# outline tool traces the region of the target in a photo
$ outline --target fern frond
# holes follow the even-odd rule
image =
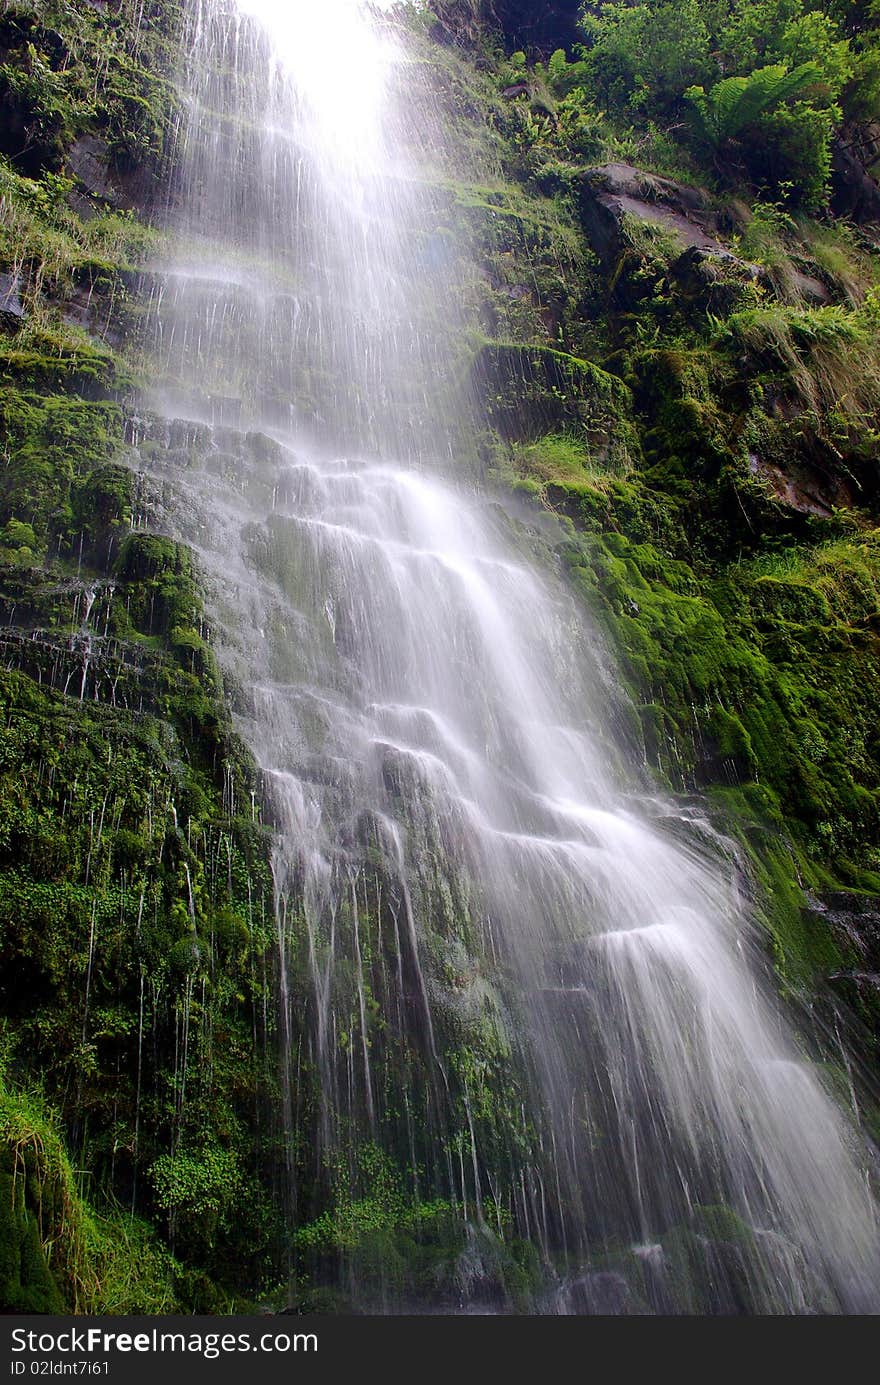
[[[708,93],[701,87],[691,87],[683,94],[691,106],[691,120],[698,140],[716,150],[732,141],[765,115],[821,79],[821,73],[814,63],[806,62],[789,72],[783,64],[773,64],[757,70],[748,75],[725,78],[712,87]]]

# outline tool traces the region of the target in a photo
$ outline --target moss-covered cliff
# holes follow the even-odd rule
[[[174,127],[173,75],[179,5],[6,4],[0,22],[0,103],[3,113],[0,171],[0,414],[4,465],[0,494],[0,603],[2,610],[0,861],[3,1176],[14,1190],[4,1199],[12,1233],[0,1279],[4,1308],[42,1310],[64,1303],[85,1312],[220,1307],[244,1287],[257,1293],[275,1257],[271,1218],[273,1046],[273,904],[268,839],[253,804],[254,772],[231,728],[190,553],[139,527],[146,498],[130,465],[139,330],[138,267],[157,241],[146,225]],[[48,1272],[34,1248],[50,1246]]]
[[[456,247],[471,334],[461,348],[481,425],[478,463],[497,494],[554,517],[552,547],[619,658],[645,760],[674,793],[708,793],[726,830],[739,838],[782,986],[832,1020],[834,995],[847,1006],[850,1041],[867,1061],[877,1061],[880,886],[880,636],[878,256],[869,167],[856,156],[871,144],[873,33],[856,5],[833,12],[823,81],[763,110],[764,146],[749,127],[707,145],[685,128],[686,88],[716,89],[710,34],[694,37],[691,67],[670,74],[660,43],[637,72],[621,9],[658,10],[657,23],[696,22],[691,5],[602,6],[590,32],[576,29],[572,7],[444,3],[413,21],[460,159],[436,176],[434,234]],[[253,769],[234,732],[191,553],[143,525],[156,506],[136,468],[146,289],[140,272],[156,251],[177,117],[173,77],[180,4],[6,3],[0,16],[0,610],[0,950],[0,1191],[5,1209],[0,1298],[12,1310],[215,1310],[271,1290],[286,1271],[277,1185],[285,1157],[278,1121],[271,847]],[[403,1286],[438,1282],[456,1239],[445,1204],[413,1206],[376,1150],[364,1149],[356,1188],[337,1189],[334,1206],[295,1233],[295,1246],[317,1256],[381,1257]],[[743,77],[801,51],[768,5],[723,8]],[[529,1248],[517,1243],[492,1271],[515,1302],[534,1272]],[[812,163],[798,172],[789,129],[796,114],[814,134]],[[498,1127],[503,1099],[481,1068],[487,1127]]]

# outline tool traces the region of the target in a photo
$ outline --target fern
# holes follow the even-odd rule
[[[707,93],[702,86],[691,86],[684,94],[691,107],[691,118],[698,140],[717,152],[768,113],[821,79],[821,73],[814,63],[808,61],[790,72],[781,63],[756,70],[748,76],[729,77],[719,82]]]
[[[559,48],[550,56],[547,67],[547,78],[549,85],[556,96],[564,97],[577,88],[588,84],[589,76],[589,65],[582,60],[569,62],[565,50]]]

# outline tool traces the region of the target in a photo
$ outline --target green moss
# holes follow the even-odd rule
[[[78,553],[83,553],[90,561],[99,566],[111,561],[115,550],[121,547],[131,526],[133,477],[131,472],[122,465],[99,465],[80,480],[75,480],[71,493],[71,533],[80,536],[76,543]]]
[[[167,77],[174,63],[174,38],[180,23],[182,8],[171,0],[141,16],[135,58],[126,15],[85,3],[50,0],[40,4],[19,3],[6,7],[0,37],[4,63],[0,70],[0,95],[10,115],[4,133],[3,152],[12,156],[27,173],[36,174],[63,166],[72,136],[89,129],[106,132],[112,154],[119,166],[156,167],[163,151],[176,97]],[[104,80],[96,84],[95,73],[100,72]]]
[[[308,1274],[327,1277],[330,1264],[335,1261],[340,1289],[348,1282],[367,1287],[387,1304],[459,1302],[462,1295],[470,1295],[524,1312],[532,1306],[542,1274],[536,1249],[511,1234],[510,1215],[492,1203],[484,1208],[486,1221],[477,1226],[468,1223],[462,1209],[444,1199],[423,1200],[406,1193],[403,1179],[380,1148],[366,1143],[357,1147],[355,1181],[365,1178],[370,1190],[362,1197],[351,1195],[351,1169],[339,1168],[332,1210],[297,1230],[294,1239],[300,1262],[299,1294],[308,1294]]]
[[[663,1243],[670,1289],[679,1312],[700,1316],[754,1314],[758,1309],[768,1276],[759,1245],[753,1233],[732,1210],[726,1207],[696,1208],[692,1225],[674,1228],[664,1238]]]
[[[174,627],[191,626],[200,606],[191,553],[186,547],[152,534],[134,533],[125,540],[115,565],[115,575],[125,582],[130,596],[128,607],[130,617],[136,629],[147,635],[158,634],[169,636]]]
[[[794,834],[808,850],[849,856],[872,840],[876,824],[876,742],[871,707],[880,687],[875,635],[849,624],[855,613],[849,583],[855,570],[869,586],[858,588],[865,603],[878,574],[876,545],[836,545],[816,551],[810,569],[814,582],[784,583],[740,568],[706,585],[689,565],[663,557],[655,547],[608,534],[587,536],[571,545],[568,555],[576,579],[598,608],[620,651],[638,703],[663,707],[665,730],[673,729],[673,742],[664,767],[672,780],[683,787],[755,778],[774,795]],[[826,593],[843,590],[832,609]]]
[[[494,342],[485,344],[478,353],[473,366],[473,380],[483,400],[490,423],[504,439],[529,440],[555,432],[571,431],[589,447],[590,453],[606,463],[611,470],[627,468],[634,437],[628,425],[631,405],[627,388],[620,380],[589,362],[550,348]]]
[[[38,1095],[10,1086],[3,1062],[0,1078],[0,1215],[6,1223],[0,1242],[0,1298],[5,1310],[26,1313],[168,1313],[179,1307],[174,1285],[178,1267],[143,1222],[119,1213],[100,1217],[82,1197],[56,1117]]]
[[[272,977],[271,884],[266,836],[258,824],[225,816],[219,800],[225,773],[227,795],[238,780],[234,746],[215,770],[210,757],[199,757],[163,723],[94,704],[86,714],[76,701],[40,690],[22,674],[2,679],[0,751],[0,945],[5,966],[0,1001],[15,1027],[14,1063],[21,1073],[41,1071],[75,1132],[77,1157],[88,1162],[96,1195],[141,1201],[150,1189],[146,1171],[167,1152],[170,1120],[179,1140],[211,1130],[227,1155],[254,1170],[253,1131],[259,1128],[257,1111],[272,1076],[253,1049],[253,1036]],[[242,1209],[210,1237],[193,1238],[184,1253],[219,1275],[258,1280],[271,1242],[267,1188],[250,1172]],[[245,1234],[250,1242],[245,1258],[228,1266],[229,1242]],[[188,1056],[182,1067],[175,1037],[185,1014],[190,1033]],[[175,960],[184,945],[193,962],[182,969]]]
[[[71,540],[70,492],[75,475],[101,465],[118,450],[121,440],[121,412],[113,403],[88,402],[66,396],[43,395],[0,387],[0,426],[6,450],[6,463],[0,483],[0,521],[18,520],[30,526],[38,540],[45,543],[51,532]]]
[[[176,113],[168,82],[180,5],[147,5],[136,37],[124,8],[51,0],[7,6],[0,20],[0,79],[8,159],[0,160],[0,269],[14,275],[26,317],[0,338],[0,590],[6,670],[0,678],[0,1004],[19,1038],[12,1058],[29,1174],[11,1172],[2,1278],[15,1304],[111,1311],[224,1310],[241,1290],[280,1277],[285,1259],[276,1189],[297,1169],[300,1220],[292,1249],[313,1276],[302,1302],[317,1303],[315,1284],[368,1276],[404,1301],[472,1290],[525,1312],[537,1277],[536,1251],[511,1238],[509,1186],[535,1159],[536,1135],[518,1115],[516,1027],[482,970],[466,885],[435,872],[426,906],[437,1040],[448,1084],[435,1118],[429,1060],[389,1029],[389,890],[375,849],[364,877],[359,961],[337,940],[338,1063],[347,1070],[363,1023],[373,1072],[382,1074],[382,1140],[410,1164],[383,1162],[352,1126],[339,1131],[340,1168],[317,1168],[305,1136],[288,1148],[266,1112],[280,1107],[271,1003],[275,943],[268,835],[253,807],[254,769],[233,734],[202,611],[198,572],[186,547],[132,529],[132,481],[122,448],[132,368],[97,337],[137,327],[136,274],[156,236],[119,205],[160,168]],[[500,99],[488,49],[480,62],[421,41],[414,61],[428,67],[451,140],[424,185],[433,225],[413,234],[413,255],[451,266],[469,332],[450,343],[451,361],[470,361],[487,468],[563,518],[559,553],[618,656],[649,754],[670,789],[707,791],[723,828],[740,842],[783,987],[804,994],[855,959],[818,910],[804,910],[804,888],[878,891],[878,648],[876,257],[868,246],[804,219],[731,211],[716,233],[763,264],[762,276],[729,262],[705,281],[661,232],[626,222],[624,254],[603,272],[577,224],[577,184],[586,160],[654,160],[699,180],[699,170],[658,127],[633,128],[552,83],[579,81],[580,64],[555,61],[520,103]],[[749,1237],[730,1209],[702,1208],[667,1244],[691,1312],[712,1308],[699,1287],[716,1273],[748,1284]],[[482,1210],[492,1234],[467,1230],[475,1212],[423,1192],[445,1181],[447,1159],[468,1166],[474,1137],[500,1197]],[[72,139],[84,133],[104,141],[114,206],[76,186],[67,161]],[[296,1087],[303,1132],[314,1123],[317,1075],[305,1060]],[[822,276],[837,302],[804,307],[797,272]],[[301,580],[288,546],[269,543],[271,572],[289,586]],[[37,1194],[68,1217],[64,1235],[47,1235]],[[784,497],[790,480],[817,499],[812,517]],[[292,948],[289,984],[305,995],[309,968]],[[94,338],[64,321],[87,299]],[[88,1207],[70,1175],[70,1159],[90,1173]],[[431,861],[442,848],[427,837],[418,846]],[[341,902],[339,940],[352,919]]]
[[[0,1300],[6,1312],[29,1313],[61,1313],[64,1307],[63,1299],[49,1268],[40,1238],[38,1217],[26,1204],[24,1180],[13,1176],[14,1156],[10,1148],[4,1148],[0,1154]]]

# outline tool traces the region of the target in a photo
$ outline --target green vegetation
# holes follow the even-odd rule
[[[169,80],[181,7],[175,0],[152,7],[148,13],[130,0],[104,8],[78,0],[43,0],[39,3],[16,0],[6,4],[0,22],[0,96],[6,111],[2,149],[27,176],[58,170],[65,162],[71,141],[81,132],[92,131],[106,136],[111,157],[118,168],[158,169],[176,98]]]
[[[540,1282],[540,1261],[533,1246],[510,1236],[509,1214],[499,1207],[487,1206],[485,1221],[466,1227],[458,1209],[445,1200],[422,1201],[407,1194],[402,1179],[379,1148],[366,1143],[358,1149],[355,1179],[369,1188],[366,1197],[353,1196],[351,1170],[340,1165],[334,1178],[333,1209],[297,1231],[294,1242],[302,1265],[320,1276],[321,1263],[342,1257],[346,1273],[354,1283],[372,1285],[378,1298],[389,1295],[397,1302],[436,1304],[445,1300],[452,1306],[471,1293],[498,1307],[528,1311]],[[327,1307],[327,1298],[317,1301],[303,1280],[304,1308]]]
[[[118,1209],[99,1216],[83,1197],[55,1117],[39,1096],[9,1087],[5,1070],[0,1071],[0,1203],[3,1231],[0,1248],[0,1295],[6,1311],[36,1313],[71,1311],[90,1314],[169,1313],[179,1308],[176,1284],[183,1270],[161,1246],[148,1225]]]
[[[299,1307],[346,1306],[313,1286],[366,1276],[405,1302],[477,1290],[498,1306],[527,1306],[537,1281],[536,1252],[512,1237],[509,1191],[536,1138],[520,1119],[512,1022],[465,954],[470,905],[438,871],[430,934],[438,1042],[450,1056],[442,1118],[414,1121],[399,1092],[431,1105],[430,1062],[390,1030],[389,883],[364,873],[358,959],[338,943],[339,1052],[352,1053],[360,1006],[399,1162],[336,1131],[345,1160],[317,1171],[306,1134],[290,1150],[281,1131],[275,1010],[276,927],[268,829],[261,823],[255,770],[235,735],[189,550],[138,526],[142,495],[126,462],[141,345],[138,272],[159,243],[147,210],[164,172],[176,100],[170,83],[179,4],[6,3],[0,16],[0,271],[21,310],[0,313],[0,1015],[5,1023],[0,1091],[0,1299],[12,1311],[221,1311],[277,1289],[293,1257]],[[516,47],[489,33],[479,0],[446,0],[411,20],[452,147],[426,173],[433,218],[420,249],[453,263],[467,330],[453,348],[480,422],[479,460],[489,481],[557,517],[556,555],[617,652],[644,754],[671,793],[701,791],[741,849],[782,988],[822,1008],[826,982],[858,969],[858,943],[804,896],[856,906],[880,895],[880,619],[878,258],[870,204],[872,132],[880,115],[880,41],[875,7],[803,0],[661,0],[591,5],[576,29],[573,6],[493,5]],[[755,1251],[730,1209],[701,1208],[667,1246],[696,1312],[707,1238],[736,1260]],[[467,1163],[475,1139],[499,1186],[467,1230],[468,1209],[431,1196],[440,1163]],[[876,1061],[880,1024],[878,999],[852,985],[860,1054]],[[297,1077],[303,1132],[314,1128],[316,1071],[307,1059]],[[291,1168],[301,1175],[293,1238],[280,1234]],[[304,950],[290,949],[290,986],[307,991]],[[339,904],[340,937],[352,932],[348,900]],[[297,580],[273,550],[279,582]]]
[[[281,1140],[270,1117],[277,1104],[273,1027],[274,930],[269,835],[253,805],[255,770],[233,732],[221,680],[209,645],[197,575],[188,549],[134,527],[135,481],[125,457],[134,377],[114,346],[124,332],[133,354],[138,346],[137,270],[157,239],[128,201],[144,209],[173,117],[171,86],[178,5],[97,7],[82,3],[7,4],[0,19],[0,96],[5,118],[0,173],[0,271],[15,285],[22,312],[0,329],[0,602],[4,620],[0,682],[0,1001],[4,1036],[0,1118],[0,1178],[5,1215],[0,1300],[6,1309],[103,1313],[222,1310],[275,1282],[282,1253],[272,1207]],[[82,183],[71,153],[81,137],[103,171]]]
[[[790,72],[780,63],[756,70],[747,76],[726,78],[714,85],[707,94],[701,85],[690,87],[683,95],[692,104],[696,138],[710,149],[716,157],[722,156],[739,137],[763,117],[781,106],[808,87],[816,84],[822,78],[819,69],[813,63],[804,63]]]
[[[810,208],[821,205],[828,189],[834,141],[846,130],[848,138],[880,115],[880,64],[876,18],[870,7],[839,5],[818,9],[805,0],[739,0],[703,5],[693,0],[642,0],[638,3],[602,3],[585,7],[581,24],[582,42],[527,65],[524,53],[514,53],[503,71],[503,82],[525,84],[529,105],[520,122],[541,144],[549,139],[569,158],[593,158],[597,163],[624,156],[627,142],[641,165],[713,179],[725,188],[745,184]]]

